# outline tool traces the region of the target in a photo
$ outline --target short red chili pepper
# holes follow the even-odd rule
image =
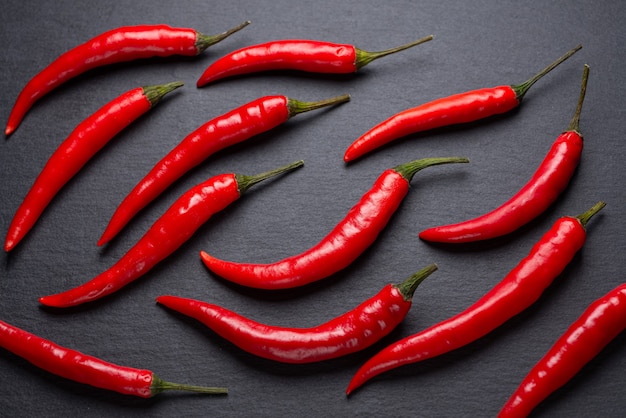
[[[546,68],[522,84],[479,89],[437,99],[407,110],[400,112],[375,126],[354,141],[346,150],[344,156],[344,162],[351,162],[376,149],[396,139],[415,133],[451,125],[471,122],[486,118],[493,115],[505,113],[519,106],[527,92],[533,84],[583,47],[578,45]]]
[[[495,238],[512,232],[534,219],[547,209],[567,186],[579,163],[583,148],[583,138],[579,128],[579,119],[586,88],[589,67],[585,66],[581,91],[576,111],[566,131],[558,136],[544,159],[529,181],[510,199],[495,209],[479,217],[458,223],[430,228],[423,231],[419,234],[420,238],[427,241],[446,243],[464,243]]]
[[[555,343],[546,354],[532,369],[506,403],[497,417],[526,417],[540,403],[556,390],[561,387],[573,377],[611,341],[626,328],[626,284],[622,284],[592,303]]]
[[[280,95],[262,97],[230,111],[207,122],[188,135],[153,167],[150,171],[131,191],[117,208],[98,243],[102,245],[108,242],[118,234],[134,216],[184,174],[218,151],[276,127],[297,114],[348,101],[350,96],[344,95],[316,102],[303,102]]]
[[[206,69],[197,82],[197,86],[201,87],[222,78],[258,72],[274,70],[295,70],[313,73],[353,74],[374,60],[415,46],[433,39],[431,35],[395,48],[377,52],[368,52],[347,44],[339,44],[321,41],[309,40],[278,40],[242,48],[219,59]]]
[[[31,229],[45,209],[63,186],[101,149],[117,134],[140,116],[146,112],[159,102],[165,94],[183,85],[180,81],[167,84],[136,88],[125,93],[108,103],[79,124],[51,156],[24,199],[17,211],[9,227],[4,246],[5,251],[10,251],[18,244]]]
[[[434,264],[426,267],[397,285],[388,284],[378,293],[351,310],[323,324],[308,328],[290,328],[266,325],[252,320],[219,306],[195,300],[173,296],[159,296],[157,302],[171,309],[196,319],[220,335],[240,348],[255,355],[280,362],[298,364],[317,362],[340,357],[365,349],[387,335],[405,318],[411,307],[413,295],[418,285],[438,268]]]
[[[557,220],[550,230],[535,244],[528,255],[491,290],[472,305],[460,313],[413,335],[404,338],[388,346],[375,355],[358,370],[349,384],[346,393],[351,393],[370,379],[382,373],[401,366],[429,359],[451,351],[468,344],[487,334],[534,303],[551,283],[565,268],[585,242],[586,236],[585,226],[590,218],[605,206],[605,202],[599,202],[586,212],[578,217],[563,217]]]
[[[205,265],[214,273],[228,280],[241,285],[263,289],[284,289],[305,285],[329,276],[348,266],[368,247],[374,242],[378,235],[386,225],[408,192],[410,181],[417,172],[424,168],[435,165],[451,163],[468,163],[468,158],[450,157],[448,158],[427,158],[406,163],[385,171],[379,177],[371,188],[326,237],[310,249],[302,253],[271,264],[251,264],[237,263],[220,260],[202,251],[201,258]]]
[[[65,308],[97,300],[118,290],[145,274],[159,262],[171,254],[192,236],[198,228],[214,214],[222,210],[237,199],[253,185],[270,177],[290,171],[303,165],[301,160],[277,169],[253,176],[247,176],[236,174],[223,174],[215,176],[191,188],[175,201],[165,213],[157,220],[137,243],[114,265],[91,280],[79,286],[61,293],[40,298],[40,303],[52,307]]]
[[[89,70],[102,66],[144,58],[174,56],[172,55],[196,56],[212,45],[247,26],[250,22],[244,23],[221,34],[209,36],[188,28],[175,28],[165,25],[145,25],[120,27],[101,34],[80,45],[62,54],[29,81],[19,95],[9,117],[5,132],[7,136],[15,131],[25,115],[35,102],[65,82]]]
[[[133,368],[114,364],[92,356],[86,355],[78,351],[63,347],[51,341],[35,335],[0,320],[0,346],[18,356],[23,358],[39,368],[51,373],[73,381],[124,394],[145,398],[152,397],[166,390],[178,390],[209,394],[225,394],[229,392],[227,388],[197,386],[173,383],[162,380],[149,370]]]

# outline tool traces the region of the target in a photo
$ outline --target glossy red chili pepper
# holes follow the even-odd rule
[[[355,308],[323,324],[308,328],[290,328],[266,325],[252,320],[219,306],[195,300],[173,296],[159,296],[157,302],[169,308],[198,320],[221,336],[245,351],[261,357],[281,362],[298,364],[317,362],[339,357],[359,351],[373,344],[391,332],[406,316],[411,306],[414,292],[419,284],[438,268],[433,264],[419,271],[399,285],[388,284],[377,294],[365,301]]]
[[[18,356],[23,358],[39,368],[51,373],[73,381],[124,394],[146,398],[154,396],[166,390],[176,390],[189,391],[210,394],[225,394],[229,391],[225,388],[196,386],[167,382],[154,375],[153,371],[117,365],[77,351],[63,347],[51,341],[27,332],[0,320],[0,346]]]
[[[303,165],[301,160],[280,168],[253,176],[247,176],[236,174],[223,174],[215,176],[191,188],[175,201],[167,211],[155,222],[141,239],[114,265],[91,280],[79,286],[61,293],[40,298],[39,301],[46,306],[62,308],[69,307],[97,300],[116,291],[140,277],[177,249],[194,234],[196,230],[214,214],[222,210],[237,199],[251,186],[270,177],[290,171]]]
[[[437,99],[399,113],[378,124],[358,138],[348,147],[344,155],[344,162],[351,162],[376,149],[394,140],[414,133],[421,132],[445,126],[470,122],[486,118],[493,115],[505,113],[519,106],[530,87],[541,78],[580,49],[579,45],[534,76],[522,84],[479,89]]]
[[[532,410],[552,393],[566,383],[576,374],[611,341],[626,328],[626,284],[622,284],[592,303],[555,343],[546,354],[532,369],[500,411],[498,417],[527,417]]]
[[[207,122],[188,135],[152,168],[148,174],[136,185],[117,208],[98,243],[102,245],[113,239],[135,215],[189,170],[198,165],[211,155],[218,151],[276,127],[297,114],[349,101],[349,94],[315,102],[303,102],[282,96],[265,96],[230,111]]]
[[[165,94],[183,85],[180,81],[169,84],[136,88],[125,93],[108,103],[93,114],[80,123],[51,156],[29,191],[16,213],[9,227],[4,246],[5,251],[10,251],[19,243],[33,226],[48,205],[62,187],[101,149],[116,135],[131,123],[158,103]]]
[[[557,220],[550,230],[534,245],[529,254],[491,290],[467,309],[452,317],[413,335],[404,338],[383,349],[364,364],[353,377],[346,391],[349,394],[375,376],[398,367],[432,358],[468,344],[487,334],[527,308],[537,300],[543,292],[564,269],[583,245],[586,238],[585,226],[589,219],[606,205],[601,201],[579,217],[563,217]]]
[[[555,141],[544,159],[529,181],[510,199],[497,208],[479,217],[458,223],[430,228],[423,231],[419,234],[420,238],[427,241],[446,243],[464,243],[495,238],[512,232],[534,219],[547,209],[567,186],[579,163],[583,148],[583,138],[579,128],[579,119],[585,92],[589,66],[585,66],[581,91],[577,109],[566,131],[561,134]]]
[[[9,117],[5,132],[7,136],[15,131],[25,115],[35,102],[54,89],[69,80],[89,70],[105,65],[152,57],[163,57],[175,55],[191,56],[198,55],[210,46],[220,41],[249,24],[247,22],[218,35],[209,36],[188,28],[175,28],[165,25],[145,25],[120,27],[101,34],[61,55],[29,81],[19,95]]]
[[[271,70],[295,70],[307,72],[320,73],[348,74],[357,72],[360,68],[381,57],[407,49],[433,39],[431,35],[395,48],[377,52],[368,52],[347,44],[340,44],[311,40],[279,40],[242,48],[219,59],[206,69],[197,82],[197,86],[201,87],[216,80],[233,76]]]
[[[212,272],[234,283],[255,288],[268,289],[284,289],[305,285],[329,276],[346,267],[360,255],[367,247],[373,243],[380,232],[386,225],[408,192],[411,179],[421,169],[434,165],[453,163],[468,163],[467,158],[451,157],[449,158],[427,158],[403,164],[382,173],[371,188],[326,237],[310,249],[302,253],[271,264],[251,264],[237,263],[220,260],[202,251],[201,258],[204,263]]]

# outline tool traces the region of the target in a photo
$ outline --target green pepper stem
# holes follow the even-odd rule
[[[350,100],[350,96],[351,95],[347,94],[342,95],[318,101],[312,102],[306,102],[293,99],[287,97],[287,102],[288,114],[290,118],[298,114],[321,108],[346,102]]]
[[[262,181],[280,174],[288,172],[300,167],[304,165],[304,161],[299,160],[273,170],[272,170],[255,175],[251,176],[246,175],[236,174],[235,175],[239,190],[239,193],[242,194],[254,185]]]
[[[210,46],[219,42],[231,35],[239,31],[251,23],[250,21],[246,21],[241,24],[222,33],[215,35],[207,35],[196,31],[196,41],[195,45],[197,50],[197,54],[200,54]]]
[[[433,34],[409,43],[393,48],[381,51],[371,52],[355,48],[356,53],[356,57],[355,64],[357,70],[363,67],[373,61],[377,59],[397,52],[402,51],[417,45],[424,43],[433,39],[434,38]]]
[[[514,91],[519,102],[521,102],[525,95],[532,85],[559,65],[570,57],[575,53],[582,48],[582,45],[579,45],[569,51],[561,57],[548,66],[525,82],[521,84],[510,86]]]
[[[165,381],[158,377],[153,375],[152,383],[150,389],[151,396],[154,396],[164,391],[169,390],[175,390],[208,394],[223,395],[228,393],[228,389],[220,387],[208,387],[191,385],[181,384],[174,383]]]
[[[600,201],[587,211],[580,215],[576,216],[576,217],[581,223],[583,227],[586,227],[586,225],[591,218],[602,209],[607,205],[604,201]]]
[[[572,131],[577,133],[582,136],[579,130],[579,121],[584,99],[585,98],[587,82],[589,73],[589,66],[585,63],[582,79],[581,87],[578,101],[576,109],[574,114],[570,122],[566,131]]]
[[[410,301],[412,298],[415,291],[422,281],[428,277],[428,276],[439,268],[436,264],[432,264],[428,266],[415,273],[403,282],[395,286],[400,292],[405,300],[406,301]]]
[[[184,83],[180,81],[165,84],[142,87],[144,96],[146,97],[152,107],[156,105],[166,94],[184,85]]]
[[[406,180],[410,182],[415,174],[419,171],[427,167],[444,164],[453,163],[469,163],[469,159],[465,157],[443,157],[439,158],[427,158],[416,160],[396,166],[393,169],[403,176]]]

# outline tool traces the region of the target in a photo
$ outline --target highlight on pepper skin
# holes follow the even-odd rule
[[[434,100],[396,114],[375,126],[362,135],[349,145],[344,154],[344,161],[348,163],[360,158],[376,149],[397,139],[412,134],[446,126],[468,123],[499,114],[506,113],[518,107],[528,91],[536,82],[578,51],[583,47],[578,45],[544,69],[520,85],[506,85],[474,90]]]
[[[583,139],[579,126],[580,115],[585,94],[589,70],[589,66],[585,65],[579,98],[575,113],[566,131],[559,135],[549,150],[547,154],[531,178],[514,196],[495,209],[481,216],[462,222],[429,228],[419,233],[419,237],[426,241],[444,243],[465,243],[496,238],[513,232],[542,214],[558,197],[565,190],[574,174],[581,158],[583,147]]]
[[[251,23],[248,21],[218,35],[206,35],[191,28],[175,28],[165,25],[148,25],[126,26],[113,29],[97,36],[65,52],[32,78],[19,94],[11,112],[5,130],[5,135],[9,136],[15,131],[30,108],[45,95],[71,79],[92,69],[108,65],[153,57],[166,57],[174,55],[189,56],[196,56],[212,45],[222,40]]]
[[[197,386],[167,382],[161,379],[149,370],[133,368],[114,364],[69,348],[63,347],[51,341],[35,335],[0,320],[0,346],[16,355],[21,357],[41,369],[64,378],[80,383],[123,394],[145,398],[149,398],[167,390],[176,390],[217,395],[228,394],[228,388]]]
[[[276,70],[294,70],[311,73],[332,74],[350,74],[355,73],[361,68],[375,60],[416,46],[433,39],[433,34],[397,47],[381,51],[371,52],[360,49],[348,44],[341,44],[315,40],[277,40],[245,47],[224,56],[209,66],[198,79],[196,85],[200,87],[224,78],[253,73]]]
[[[280,362],[298,364],[318,362],[344,356],[365,349],[387,335],[403,321],[411,308],[413,295],[419,284],[438,268],[434,263],[417,272],[398,285],[388,284],[375,295],[351,310],[320,325],[304,328],[273,326],[257,322],[220,306],[192,299],[168,295],[158,297],[156,302],[170,309],[196,319],[241,349],[258,356]]]
[[[196,231],[216,213],[224,209],[237,200],[251,187],[260,182],[303,166],[304,162],[300,160],[278,168],[252,176],[230,173],[219,174],[191,188],[175,201],[170,207],[148,230],[138,242],[111,267],[84,284],[57,294],[42,297],[38,300],[42,305],[58,308],[67,308],[98,300],[115,292],[144,275],[157,264],[169,256],[191,237]]]
[[[210,156],[221,150],[244,141],[279,126],[298,114],[344,103],[350,100],[350,96],[346,94],[314,102],[301,101],[281,95],[264,96],[247,103],[208,121],[189,134],[159,161],[128,194],[115,211],[98,242],[99,246],[104,245],[116,236],[128,223],[138,213],[186,173],[200,164]]]
[[[330,276],[346,267],[359,257],[378,237],[400,205],[410,189],[410,182],[416,173],[427,167],[445,164],[460,163],[469,163],[466,157],[440,157],[438,158],[425,158],[408,162],[384,171],[376,180],[373,185],[350,210],[347,214],[320,242],[304,252],[270,264],[238,263],[218,259],[205,251],[201,251],[201,258],[206,267],[215,274],[229,281],[247,287],[270,290],[293,288],[306,285]]]
[[[54,152],[49,159],[16,212],[11,222],[5,239],[4,248],[6,252],[11,251],[27,234],[33,227],[48,205],[69,180],[75,176],[90,159],[121,131],[142,115],[149,111],[168,93],[182,86],[183,82],[173,82],[167,84],[134,88],[109,102],[79,124]]]
[[[586,242],[586,226],[589,220],[606,206],[602,200],[582,214],[576,217],[567,216],[559,218],[531,249],[529,254],[514,267],[498,284],[472,305],[463,311],[424,330],[404,338],[384,348],[367,361],[354,375],[345,392],[348,396],[369,380],[387,371],[406,365],[433,358],[464,346],[491,332],[514,316],[525,310],[541,297],[544,291],[563,271]]]

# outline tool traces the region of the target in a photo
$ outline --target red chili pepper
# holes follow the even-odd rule
[[[38,300],[44,305],[61,308],[73,306],[97,300],[116,291],[140,277],[181,246],[204,223],[214,214],[222,210],[237,199],[253,185],[270,177],[290,171],[303,165],[301,160],[280,168],[253,176],[247,176],[236,174],[223,174],[215,176],[191,188],[175,201],[169,209],[155,222],[141,239],[113,266],[91,280],[77,287],[55,295],[45,296]]]
[[[23,358],[39,368],[51,373],[73,381],[124,394],[146,398],[152,397],[166,390],[179,390],[210,394],[226,394],[228,390],[223,388],[196,386],[173,383],[165,381],[154,375],[153,371],[121,366],[87,355],[75,350],[69,349],[4,322],[0,320],[0,347],[5,349]]]
[[[89,70],[105,65],[152,57],[163,57],[175,55],[196,56],[212,45],[247,26],[250,22],[244,23],[221,34],[209,36],[188,28],[175,28],[165,25],[145,25],[120,27],[101,34],[61,55],[29,81],[19,95],[9,117],[5,132],[7,136],[15,131],[27,112],[37,100],[67,81]]]
[[[427,158],[403,164],[382,173],[372,187],[329,234],[313,247],[302,253],[271,264],[252,264],[236,263],[220,260],[203,251],[200,256],[205,265],[216,274],[228,280],[244,286],[263,289],[284,289],[305,285],[329,276],[346,267],[360,255],[367,247],[373,243],[380,232],[386,225],[408,192],[411,179],[421,169],[434,165],[453,163],[467,163],[469,159],[456,157],[448,158]]]
[[[580,49],[583,47],[578,45],[546,68],[522,84],[479,89],[438,99],[398,113],[377,125],[355,140],[347,149],[344,155],[344,162],[350,162],[398,138],[404,137],[414,133],[421,132],[445,126],[470,122],[486,118],[493,115],[505,113],[519,106],[530,87],[541,78]]]
[[[473,219],[454,224],[435,227],[424,230],[419,234],[420,238],[427,241],[447,243],[464,243],[495,238],[512,232],[534,219],[547,209],[567,186],[579,163],[583,148],[583,138],[579,128],[579,119],[586,88],[589,67],[585,66],[581,91],[577,108],[567,130],[556,139],[548,153],[532,177],[513,197],[497,208],[483,215]]]
[[[33,226],[48,205],[62,187],[103,147],[117,134],[140,116],[146,112],[159,102],[165,94],[183,85],[180,81],[167,84],[136,88],[125,93],[110,102],[80,123],[51,156],[18,209],[9,227],[4,246],[5,251],[10,251],[19,243]]]
[[[352,379],[346,391],[349,394],[375,376],[398,367],[432,358],[468,344],[487,334],[534,303],[551,283],[564,269],[583,245],[586,238],[585,226],[589,219],[606,205],[600,202],[579,217],[563,217],[557,220],[551,229],[534,245],[529,254],[490,291],[467,309],[452,317],[413,335],[404,338],[383,349],[363,365]]]
[[[592,303],[555,343],[541,360],[535,365],[500,411],[498,417],[526,417],[541,402],[557,389],[564,385],[592,359],[612,340],[626,328],[626,284],[622,284]]]
[[[252,320],[219,306],[195,300],[173,296],[159,296],[157,302],[169,308],[198,320],[221,336],[245,351],[261,357],[281,362],[297,364],[317,362],[339,357],[359,351],[373,344],[391,332],[406,316],[411,306],[414,292],[419,284],[438,267],[433,264],[419,271],[399,285],[388,284],[377,294],[346,313],[318,326],[307,328],[291,328],[266,325]]]
[[[188,171],[216,152],[278,126],[297,114],[348,101],[349,94],[336,97],[316,102],[303,102],[282,96],[265,96],[230,111],[207,122],[192,132],[154,166],[151,170],[128,194],[116,210],[97,245],[102,245],[114,238],[136,214]]]
[[[368,52],[347,44],[340,44],[311,40],[279,40],[246,47],[231,53],[219,59],[206,69],[197,82],[197,86],[201,87],[209,83],[226,77],[270,70],[295,70],[316,73],[348,74],[357,72],[360,68],[381,57],[407,49],[433,39],[431,35],[395,48],[377,52]]]

